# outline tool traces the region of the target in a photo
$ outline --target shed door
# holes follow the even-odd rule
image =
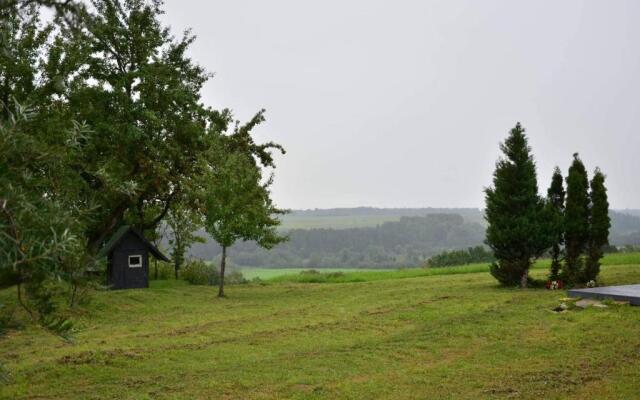
[[[119,289],[126,288],[126,273],[127,253],[122,251],[114,251],[113,255],[112,272],[112,279],[111,284],[114,289]]]

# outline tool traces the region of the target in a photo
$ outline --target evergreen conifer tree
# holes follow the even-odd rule
[[[605,176],[597,167],[591,182],[591,194],[590,192],[591,203],[589,231],[589,239],[587,247],[587,256],[584,273],[582,277],[584,282],[595,280],[600,270],[600,260],[603,255],[603,249],[608,243],[609,230],[611,226],[611,221],[609,215],[609,206],[607,194],[607,190],[605,186]]]
[[[576,153],[572,164],[569,170],[566,182],[567,186],[566,193],[566,200],[564,224],[565,226],[565,262],[563,272],[563,277],[571,284],[579,283],[582,279],[582,274],[584,266],[584,262],[582,255],[586,248],[589,238],[589,211],[590,202],[588,190],[589,184],[586,170],[577,153]]]
[[[551,226],[552,237],[551,258],[550,279],[555,280],[559,279],[563,254],[562,255],[564,240],[564,235],[563,220],[565,204],[565,192],[563,182],[563,177],[559,168],[556,167],[552,177],[552,181],[547,193],[547,202],[548,220]]]
[[[497,162],[492,187],[486,189],[486,219],[488,223],[486,235],[488,244],[493,251],[497,261],[491,265],[491,274],[504,285],[518,285],[526,287],[528,279],[528,272],[534,258],[539,257],[550,244],[549,230],[544,225],[544,203],[538,193],[538,189],[535,164],[524,130],[519,122],[510,132],[509,136],[501,146],[504,157]]]

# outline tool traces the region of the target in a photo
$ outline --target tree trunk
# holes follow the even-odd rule
[[[174,259],[174,265],[175,279],[178,280],[178,271],[180,268],[183,262],[184,258],[184,250],[179,236],[175,235]]]
[[[521,288],[525,288],[527,287],[528,279],[528,269],[524,271],[521,276],[520,286]]]
[[[78,284],[74,282],[73,284],[72,282],[72,291],[69,306],[72,308],[74,308],[76,304],[76,298],[77,294]]]
[[[35,319],[33,313],[25,303],[22,298],[21,281],[19,281],[16,286],[17,286],[17,295],[19,304],[27,311],[31,318],[31,319]]]
[[[560,248],[558,244],[554,243],[551,250],[551,262],[549,280],[555,280],[559,279],[560,263]]]
[[[226,261],[226,246],[222,246],[222,251],[220,269],[220,277],[219,288],[218,297],[224,297],[224,280]]]

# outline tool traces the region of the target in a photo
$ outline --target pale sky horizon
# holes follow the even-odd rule
[[[287,155],[277,158],[273,196],[279,207],[298,209],[365,206],[388,207],[484,207],[483,188],[490,184],[495,163],[500,154],[498,146],[518,120],[526,128],[537,163],[540,192],[545,194],[554,166],[559,165],[565,174],[575,152],[579,152],[589,171],[599,166],[607,176],[611,208],[640,208],[640,186],[636,183],[640,160],[636,155],[640,145],[640,46],[636,45],[640,34],[640,1],[525,1],[495,0],[399,1],[365,0],[309,2],[290,0],[259,1],[255,0],[166,0],[164,20],[177,36],[189,26],[198,37],[189,54],[215,76],[203,89],[203,102],[217,108],[230,107],[239,119],[246,120],[265,107],[267,120],[256,132],[257,141],[275,141],[286,147]]]

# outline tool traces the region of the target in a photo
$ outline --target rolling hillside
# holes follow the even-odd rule
[[[232,262],[238,265],[256,267],[277,267],[328,268],[334,267],[367,268],[411,267],[422,265],[428,257],[445,250],[459,249],[483,244],[484,238],[484,223],[482,211],[478,209],[451,209],[433,208],[411,209],[385,209],[363,207],[349,209],[295,210],[282,218],[282,229],[290,235],[290,241],[268,251],[259,248],[252,242],[235,244],[229,251]],[[615,245],[640,245],[640,217],[611,211],[612,224],[610,242]],[[190,251],[190,256],[207,260],[215,259],[220,253],[220,248],[209,239],[206,244],[196,244]]]

